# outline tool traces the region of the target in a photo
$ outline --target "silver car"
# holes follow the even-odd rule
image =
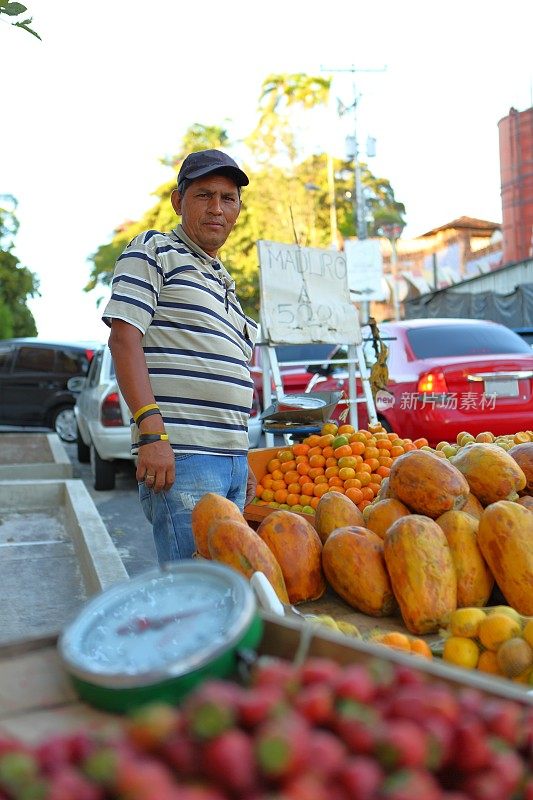
[[[130,451],[131,444],[130,433],[130,412],[118,388],[110,349],[106,346],[95,351],[87,376],[72,378],[69,382],[69,389],[78,396],[74,410],[77,427],[77,455],[80,463],[91,463],[95,490],[112,490],[115,485],[115,476],[117,467],[122,462],[135,460]],[[262,422],[258,413],[259,408],[258,403],[254,402],[253,414],[250,418],[248,430],[250,448],[255,448],[259,446],[262,433]]]

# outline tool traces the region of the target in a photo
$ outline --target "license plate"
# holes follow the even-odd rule
[[[497,397],[519,397],[519,389],[518,380],[485,380],[485,394]]]

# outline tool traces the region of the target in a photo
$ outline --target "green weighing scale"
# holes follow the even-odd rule
[[[236,671],[239,650],[256,648],[262,637],[263,625],[257,609],[255,595],[248,581],[234,570],[220,563],[192,559],[169,563],[112,587],[89,600],[61,634],[58,644],[60,657],[80,699],[93,706],[109,711],[124,712],[150,702],[176,703],[198,684],[208,678],[225,678]]]

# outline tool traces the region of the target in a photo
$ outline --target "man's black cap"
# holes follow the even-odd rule
[[[208,149],[189,154],[182,163],[177,180],[178,190],[184,181],[192,181],[211,173],[219,173],[227,176],[234,180],[238,187],[249,185],[249,180],[246,174],[239,168],[237,164],[230,156],[223,152],[215,149]]]

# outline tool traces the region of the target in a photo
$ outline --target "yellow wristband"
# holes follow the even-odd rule
[[[149,404],[144,406],[140,408],[137,412],[133,413],[133,418],[136,423],[138,419],[144,412],[145,412],[152,409],[159,411],[159,409],[158,405],[154,403],[155,404]]]

